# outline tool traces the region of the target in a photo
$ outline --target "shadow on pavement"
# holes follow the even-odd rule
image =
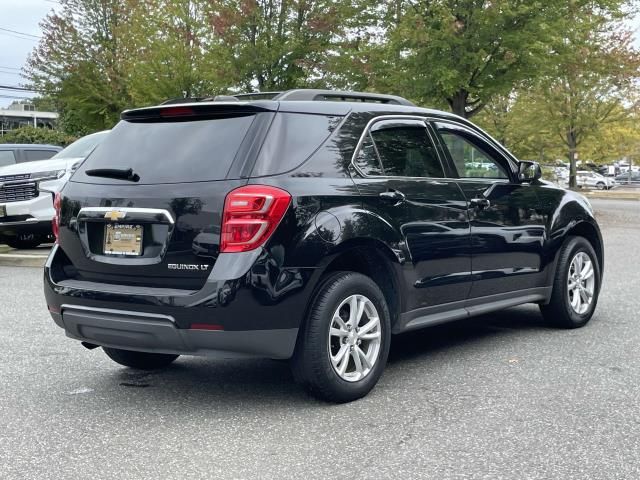
[[[202,408],[203,403],[216,408],[235,409],[248,403],[277,409],[281,407],[288,408],[297,404],[315,408],[330,405],[314,400],[299,385],[295,384],[287,362],[283,361],[246,359],[234,360],[217,360],[199,357],[183,357],[166,369],[148,372],[123,368],[99,374],[103,388],[120,390],[121,394],[110,398],[109,402],[119,403],[119,407],[133,408],[132,397],[140,401],[159,405],[178,402],[180,408]],[[387,382],[391,380],[403,363],[422,358],[426,363],[431,355],[466,344],[476,344],[486,339],[504,335],[516,335],[525,330],[548,330],[536,307],[520,307],[505,311],[400,335],[393,338],[389,362],[391,367],[385,375]],[[95,354],[102,353],[96,349]]]

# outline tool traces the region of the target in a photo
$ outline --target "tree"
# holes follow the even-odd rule
[[[576,164],[578,147],[588,138],[595,135],[608,125],[618,123],[628,118],[630,110],[626,105],[635,98],[636,82],[640,74],[640,56],[633,46],[631,33],[623,28],[618,20],[625,18],[620,3],[612,2],[609,10],[593,10],[590,2],[568,2],[565,19],[567,24],[561,41],[553,52],[551,66],[536,86],[531,92],[531,98],[545,113],[546,122],[564,144],[570,164],[570,187],[576,187]]]
[[[358,13],[349,0],[293,0],[222,0],[218,2],[211,2],[206,13],[215,33],[219,37],[223,50],[231,53],[232,78],[237,79],[236,87],[245,91],[267,91],[326,85],[324,67],[327,56],[344,37],[351,19]]]
[[[60,0],[61,9],[58,13],[50,12],[42,23],[43,34],[41,40],[28,59],[25,73],[37,91],[56,99],[58,110],[69,117],[72,124],[91,130],[110,128],[124,108],[132,104],[126,87],[127,73],[123,68],[126,54],[130,49],[128,44],[129,6],[130,0]]]
[[[130,41],[125,61],[125,68],[129,73],[127,85],[134,104],[158,103],[171,98],[209,96],[226,91],[227,87],[236,85],[237,77],[231,66],[231,52],[223,46],[221,40],[215,33],[210,24],[208,16],[211,6],[217,3],[206,0],[156,0],[152,2],[134,2],[131,7]]]
[[[559,11],[556,1],[504,0],[420,0],[413,2],[403,2],[404,13],[396,28],[390,31],[390,48],[395,51],[396,65],[390,65],[389,74],[396,89],[406,92],[420,103],[444,99],[454,113],[469,118],[481,111],[496,95],[506,95],[517,85],[536,77],[550,50],[554,37],[554,25],[558,23]],[[398,1],[389,2],[397,7]]]

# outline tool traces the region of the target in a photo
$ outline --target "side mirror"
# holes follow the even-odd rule
[[[528,161],[520,161],[518,171],[518,178],[520,182],[533,182],[538,180],[542,177],[542,173],[540,165],[536,162]]]

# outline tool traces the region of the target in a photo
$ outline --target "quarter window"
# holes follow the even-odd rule
[[[356,164],[366,175],[378,175],[404,177],[444,177],[444,172],[436,150],[431,141],[424,122],[417,120],[386,120],[375,123],[367,135],[356,158]]]

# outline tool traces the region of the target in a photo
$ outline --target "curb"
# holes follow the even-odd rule
[[[592,192],[594,193],[588,193],[584,195],[588,198],[600,199],[623,200],[640,201],[640,193],[636,194],[632,193],[617,193],[619,194],[598,193]]]
[[[0,254],[0,266],[29,267],[43,267],[45,263],[48,256],[42,255],[33,255],[11,254]]]

